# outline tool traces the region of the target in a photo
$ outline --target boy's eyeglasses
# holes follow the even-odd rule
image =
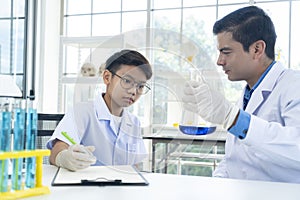
[[[134,87],[136,87],[136,89],[137,93],[141,95],[145,94],[150,90],[151,90],[150,86],[146,83],[139,83],[133,80],[131,77],[127,76],[120,76],[114,72],[110,72],[114,75],[121,79],[120,84],[124,89],[130,89]]]

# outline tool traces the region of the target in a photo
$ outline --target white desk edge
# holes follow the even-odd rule
[[[147,173],[143,173],[144,177],[150,182],[149,186],[106,186],[102,187],[96,186],[85,186],[61,187],[63,186],[52,187],[51,182],[57,169],[55,166],[45,165],[43,167],[43,184],[50,187],[51,192],[50,194],[27,198],[25,200],[49,200],[66,199],[75,200],[79,199],[94,200],[102,199],[113,200],[117,199],[128,200],[148,200],[158,199],[171,200],[196,199],[234,200],[248,200],[261,199],[284,200],[282,199],[296,200],[300,200],[300,184],[296,184],[256,181],[250,181],[229,179],[205,177],[177,175],[163,174]]]

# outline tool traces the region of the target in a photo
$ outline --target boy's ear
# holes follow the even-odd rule
[[[104,70],[103,74],[102,77],[103,75],[103,80],[106,85],[110,83],[111,81],[112,76],[111,72],[107,71],[109,70]]]

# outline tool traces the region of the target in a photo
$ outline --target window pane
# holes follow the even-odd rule
[[[95,36],[109,36],[116,35],[120,34],[120,24],[121,14],[119,13],[115,14],[106,14],[94,15],[93,18],[93,30],[92,35]]]
[[[10,48],[11,50],[10,43],[10,20],[2,20],[0,24],[0,31],[1,29],[0,36],[0,57],[1,55],[0,64],[0,73],[10,73],[10,64],[11,66],[10,59]]]
[[[63,14],[67,15],[80,14],[90,13],[91,11],[91,0],[65,0],[65,6],[66,12]]]
[[[16,0],[18,1],[13,1],[14,5],[12,6],[14,6],[14,10],[13,12],[15,17],[24,17],[25,15],[25,0]],[[1,3],[2,5],[2,2]]]
[[[147,8],[147,0],[124,0],[122,1],[123,3],[123,8],[121,8],[125,11],[130,10],[146,10]]]
[[[1,0],[0,13],[0,17],[11,17],[11,0]]]
[[[216,55],[216,46],[214,36],[212,32],[213,26],[216,20],[216,11],[215,7],[199,7],[201,8],[187,9],[184,10],[183,19],[183,34],[194,41],[201,49],[198,49],[198,52],[194,52],[199,55],[196,59],[195,57],[194,63],[201,65],[203,65],[206,61],[210,61],[209,65],[213,64],[214,66]],[[202,55],[206,55],[205,57]]]
[[[93,13],[111,12],[121,11],[121,0],[108,0],[110,1],[104,0],[94,0],[93,3]]]
[[[235,5],[219,6],[218,9],[218,19],[220,19],[227,15],[228,14],[238,9],[249,5],[250,4],[243,4],[241,5]]]
[[[299,13],[300,7],[300,3],[299,1],[297,2],[293,2],[292,8],[292,12],[291,31],[291,50],[290,54],[291,58],[291,68],[299,69],[300,71],[300,62],[299,49],[300,39],[299,35],[300,35],[299,21],[298,21],[300,18],[300,11]]]
[[[212,5],[213,5],[214,8],[216,4],[216,0],[185,0],[183,1],[183,5],[184,7],[197,6]]]
[[[24,50],[24,30],[25,22],[24,24],[25,12],[25,0],[20,0],[16,1],[10,0],[2,0],[0,9],[0,73],[3,74],[10,74],[14,76],[14,79],[21,90],[23,89],[23,80]],[[11,5],[13,5],[13,9],[11,9]],[[7,18],[5,19],[1,19],[2,18]]]
[[[277,38],[275,48],[275,52],[276,56],[275,59],[280,61],[281,62],[287,67],[289,55],[289,41],[289,29],[289,2],[272,2],[274,3],[270,3],[258,4],[258,6],[265,10],[272,20],[274,24],[277,36]]]
[[[137,29],[146,28],[147,18],[147,13],[145,12],[130,12],[126,13],[123,13],[123,17],[122,32],[125,32]]]
[[[19,73],[23,73],[24,47],[24,20],[22,19],[18,19],[20,20],[14,20],[13,31],[13,48],[12,46],[13,52],[13,65],[12,63],[13,72]]]
[[[153,0],[153,7],[154,9],[169,8],[176,8],[181,7],[181,0]]]
[[[219,5],[224,4],[237,4],[244,3],[249,5],[249,0],[218,0],[218,3]]]
[[[167,30],[171,30],[176,32],[180,32],[181,16],[181,10],[179,9],[175,9],[177,10],[165,10],[157,11],[153,12],[153,28],[163,29]]]
[[[182,108],[180,102],[181,101],[180,97],[176,92],[182,90],[182,86],[185,81],[179,75],[177,80],[176,76],[172,77],[172,75],[177,74],[168,66],[163,66],[165,71],[161,71],[161,69],[155,69],[155,72],[159,74],[154,78],[153,102],[153,124],[157,124],[161,125],[165,124],[168,127],[172,127],[174,123],[180,123],[180,119],[181,115],[178,113],[182,113]],[[160,132],[162,130],[158,129],[154,132]],[[157,67],[157,65],[154,66]]]
[[[70,16],[64,19],[66,19],[66,35],[71,36],[90,36],[91,34],[91,16]]]

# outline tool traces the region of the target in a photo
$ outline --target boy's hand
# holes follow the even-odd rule
[[[96,157],[91,153],[95,150],[95,146],[85,146],[77,144],[73,145],[72,145],[67,149],[63,150],[57,154],[56,159],[55,157],[55,162],[57,166],[65,168],[70,170],[71,171],[75,171],[81,169],[87,168],[91,165],[96,163]]]

